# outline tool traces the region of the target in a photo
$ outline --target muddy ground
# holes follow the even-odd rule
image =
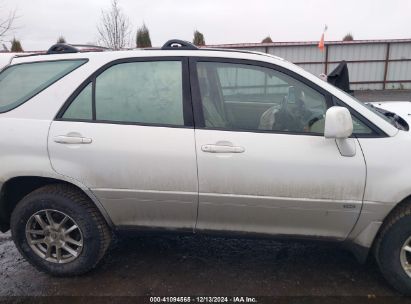
[[[335,244],[321,243],[302,243],[267,240],[251,240],[193,236],[155,236],[123,235],[116,240],[100,265],[92,272],[81,277],[71,278],[53,278],[37,271],[20,256],[13,243],[9,234],[0,237],[0,296],[69,295],[89,296],[94,295],[129,296],[140,295],[151,296],[176,295],[180,296],[197,295],[215,296],[222,295],[248,295],[252,296],[271,295],[279,296],[296,295],[357,295],[373,297],[393,295],[398,295],[384,280],[373,261],[361,266],[352,255]]]

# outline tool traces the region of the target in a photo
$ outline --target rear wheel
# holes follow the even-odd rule
[[[400,207],[391,214],[384,225],[376,244],[376,259],[383,274],[389,283],[397,290],[406,295],[411,295],[411,203]]]
[[[65,276],[80,275],[94,268],[103,256],[111,240],[111,234],[105,221],[98,210],[84,193],[69,185],[57,184],[43,187],[26,196],[16,207],[12,214],[11,225],[12,237],[21,254],[33,265],[38,269],[52,275]]]

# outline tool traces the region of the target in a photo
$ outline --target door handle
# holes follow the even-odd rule
[[[90,138],[81,137],[77,136],[58,136],[54,137],[54,142],[62,144],[90,144],[92,143],[92,139]]]
[[[241,153],[245,152],[245,148],[238,146],[218,145],[214,145],[209,144],[201,146],[201,150],[204,152],[213,153]]]

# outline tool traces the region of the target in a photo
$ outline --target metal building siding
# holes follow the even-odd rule
[[[320,51],[316,45],[297,45],[293,46],[268,47],[268,53],[281,57],[289,61],[296,63],[309,72],[317,76],[325,71],[325,51]],[[363,44],[359,45],[351,44],[328,45],[328,61],[333,62],[345,60],[347,61],[368,60],[385,60],[386,54],[386,44]],[[383,81],[385,67],[383,62],[366,62],[364,63],[348,63],[350,75],[350,81]],[[382,84],[352,84],[357,89],[382,89]],[[338,64],[336,63],[328,63],[328,73],[332,71]],[[250,50],[261,51],[261,48],[247,48]]]
[[[392,39],[390,40],[356,40],[348,42],[336,41],[328,41],[325,43],[328,50],[328,55],[326,60],[326,51],[321,51],[317,46],[317,42],[313,41],[309,42],[279,42],[260,44],[242,44],[220,45],[215,47],[223,47],[238,49],[245,49],[263,52],[278,56],[300,65],[301,67],[315,75],[326,72],[329,73],[343,60],[347,61],[350,75],[351,88],[355,90],[380,89],[407,89],[411,88],[411,39]],[[389,53],[388,62],[387,59],[388,49]]]
[[[382,87],[383,85],[379,83],[378,84],[372,83],[369,83],[365,84],[352,84],[350,85],[350,89],[355,91],[362,90],[382,90]]]
[[[384,72],[385,68],[384,63],[376,62],[363,62],[359,63],[347,63],[351,82],[364,81],[382,81],[384,76]],[[378,84],[369,83],[367,84],[351,84],[351,88],[357,90],[378,89],[382,89],[382,84],[378,83]],[[329,64],[329,72],[336,68],[338,64],[334,63],[335,64]]]
[[[411,61],[406,61],[408,62],[390,62],[388,67],[387,74],[387,79],[388,81],[397,80],[410,80],[411,78]],[[411,89],[411,83],[409,82],[399,82],[397,83],[388,83],[387,85],[387,89]]]
[[[325,65],[323,64],[297,64],[301,67],[307,71],[317,76],[323,73],[324,73]]]
[[[305,46],[292,46],[270,47],[268,49],[268,53],[274,55],[281,57],[289,61],[294,62],[321,62],[325,60],[325,51],[320,51],[317,46],[313,46],[309,45],[308,46],[304,45]]]
[[[265,53],[266,52],[266,48],[264,47],[252,47],[248,48],[242,48],[242,50],[246,50],[250,51],[259,52]]]
[[[405,61],[403,62],[390,62],[388,66],[387,73],[387,81],[404,80],[411,80],[411,61]],[[389,60],[411,60],[411,43],[390,43],[390,49]],[[387,89],[411,89],[411,82],[399,82],[397,83],[387,83]]]
[[[411,79],[411,61],[407,61],[409,62],[390,62],[387,73],[387,80],[407,80]]]
[[[357,45],[353,44],[342,44],[338,45],[328,45],[329,51],[328,61],[340,61],[344,60],[348,61],[359,60],[384,60],[386,56],[386,44],[361,44]]]
[[[385,67],[383,63],[377,62],[365,62],[363,63],[348,63],[348,67],[350,75],[350,81],[382,81],[384,78],[384,73]]]
[[[411,43],[391,43],[390,48],[390,54],[389,59],[411,59]]]

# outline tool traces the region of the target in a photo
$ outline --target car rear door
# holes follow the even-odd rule
[[[193,228],[196,220],[198,189],[194,134],[188,75],[188,64],[186,59],[177,57],[162,57],[158,58],[138,58],[115,61],[104,67],[93,75],[73,94],[50,127],[48,143],[50,157],[53,168],[59,173],[79,181],[92,190],[117,226],[143,226],[167,228]]]
[[[355,145],[356,153],[353,157],[342,156],[334,139],[327,139],[323,137],[325,112],[331,105],[331,98],[319,88],[309,83],[300,76],[273,65],[243,60],[196,58],[191,63],[193,100],[196,120],[196,145],[198,164],[199,192],[198,230],[221,230],[239,232],[324,237],[344,239],[353,227],[361,210],[366,176],[365,163],[358,142],[355,138],[348,139]]]

